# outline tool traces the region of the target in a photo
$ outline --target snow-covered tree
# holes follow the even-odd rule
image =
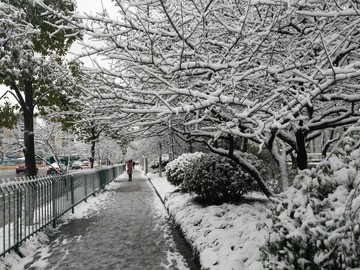
[[[111,121],[107,121],[110,117],[104,112],[110,113],[105,107],[105,103],[103,108],[99,103],[95,106],[80,97],[78,90],[68,94],[69,102],[59,110],[55,110],[52,107],[48,114],[56,121],[61,122],[63,128],[76,134],[77,139],[82,141],[89,145],[90,150],[86,156],[89,157],[91,168],[93,168],[96,154],[96,148],[101,141],[110,141],[119,137],[118,129],[109,128]],[[94,80],[90,79],[89,80],[75,85],[80,87],[80,91],[88,91],[88,87],[92,89]],[[103,149],[99,149],[98,153],[102,152]],[[86,76],[81,77],[82,82]],[[118,157],[117,155],[113,155],[114,157]],[[118,121],[122,119],[119,118]]]
[[[69,29],[65,27],[64,21],[61,22],[57,17],[36,5],[31,1],[26,1],[4,0],[0,4],[0,84],[4,84],[8,87],[7,94],[12,95],[15,99],[24,117],[24,146],[25,162],[28,168],[28,176],[36,175],[34,140],[34,115],[36,106],[41,111],[41,107],[58,102],[60,97],[63,99],[62,86],[63,75],[61,65],[62,57],[75,38],[77,34],[73,29]],[[67,13],[71,12],[75,7],[71,1],[56,1],[50,0],[46,3],[51,5],[57,10],[61,10]],[[52,25],[51,23],[63,24],[64,28],[60,30]]]
[[[87,88],[86,99],[92,106],[105,109],[98,111],[103,119],[107,109],[112,108],[106,123],[112,122],[113,128],[125,128],[132,124],[138,126],[137,132],[147,132],[150,125],[158,129],[167,126],[174,132],[183,136],[205,142],[212,151],[229,157],[255,178],[265,194],[272,194],[258,170],[241,157],[241,151],[246,150],[246,143],[257,144],[260,150],[266,146],[282,168],[283,187],[287,185],[286,164],[286,155],[292,152],[297,168],[304,169],[307,165],[307,144],[326,130],[344,127],[359,120],[358,95],[358,82],[360,74],[358,59],[359,51],[359,4],[350,0],[309,2],[293,1],[168,1],[159,0],[140,2],[126,1],[114,2],[114,9],[118,8],[118,16],[112,19],[106,11],[95,14],[75,14],[71,22],[99,43],[87,45],[89,54],[98,54],[112,66],[99,66],[93,72],[102,88]],[[75,19],[83,19],[81,24],[76,24]],[[114,121],[120,114],[123,121]],[[62,19],[68,19],[64,15],[56,13]]]
[[[358,125],[350,128],[339,142],[335,151],[315,168],[303,171],[294,179],[294,185],[280,195],[272,208],[271,217],[272,221],[269,239],[267,244],[263,249],[265,269],[355,269],[359,268],[360,247],[359,243],[360,233],[360,225],[359,212],[360,208],[359,145],[359,129]],[[356,138],[350,135],[355,132],[357,134]]]
[[[97,156],[100,164],[103,165],[108,165],[121,162],[123,158],[121,147],[116,141],[110,138],[100,138],[100,140],[97,147]]]
[[[0,126],[2,127],[6,127],[10,128],[14,126],[16,124],[17,120],[16,112],[15,109],[8,100],[4,100],[4,102],[5,103],[1,104],[0,111],[0,117],[1,115],[0,122]],[[1,97],[0,99],[1,101]]]
[[[35,146],[37,150],[37,153],[42,153],[41,157],[37,156],[44,161],[48,163],[48,157],[55,161],[59,166],[63,155],[62,143],[59,148],[57,141],[69,137],[61,130],[61,126],[57,123],[53,122],[46,118],[41,118],[43,119],[37,121],[34,129],[35,133]]]

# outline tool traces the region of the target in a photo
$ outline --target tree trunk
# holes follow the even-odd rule
[[[160,150],[159,159],[159,177],[162,177],[162,144],[163,143],[159,142],[159,152]]]
[[[241,157],[240,153],[236,154],[230,142],[229,146],[230,150],[228,150],[217,148],[208,144],[207,145],[211,152],[227,157],[231,159],[235,162],[257,182],[261,191],[269,198],[273,195],[272,191],[268,188],[264,180],[259,172],[253,165],[243,158]]]
[[[279,191],[284,191],[289,186],[288,171],[287,163],[286,158],[287,154],[286,153],[286,147],[284,142],[281,142],[282,146],[282,150],[279,154],[279,152],[275,146],[275,140],[277,135],[277,131],[274,131],[268,141],[267,146],[268,149],[270,153],[279,166],[280,173],[280,177],[281,181],[279,183],[278,187]]]
[[[25,158],[25,165],[27,168],[26,176],[32,177],[36,177],[37,172],[36,167],[35,155],[34,136],[34,116],[33,112],[34,110],[33,101],[33,97],[32,80],[30,79],[25,81],[25,106],[22,106],[24,121],[24,148],[23,150]],[[30,224],[34,224],[34,212],[36,208],[36,199],[37,195],[36,192],[36,188],[33,186],[30,192],[27,193],[28,198],[26,199],[29,207],[25,209],[25,215]]]
[[[243,152],[247,152],[248,150],[248,140],[249,139],[245,138],[243,140],[242,146],[242,150]]]
[[[307,168],[307,154],[305,142],[305,136],[302,131],[303,130],[299,130],[295,133],[297,145],[297,165],[298,169],[303,170]]]
[[[34,124],[33,101],[33,97],[32,80],[25,80],[25,103],[26,107],[21,109],[23,109],[24,125],[24,146],[25,164],[27,167],[27,176],[36,176],[37,172],[36,167],[35,153],[34,138]]]
[[[187,138],[188,146],[188,151],[189,153],[193,153],[193,151],[194,151],[191,137],[190,134]]]
[[[172,130],[170,137],[171,135],[171,159],[169,160],[174,160],[175,158],[175,150],[174,139],[174,135]]]
[[[248,162],[239,155],[238,156],[234,155],[230,156],[229,157],[229,158],[236,162],[242,169],[246,172],[256,181],[259,186],[260,189],[263,193],[265,195],[269,198],[274,195],[273,194],[272,191],[267,187],[265,182],[261,175],[260,174],[253,165]]]
[[[95,150],[96,141],[94,138],[91,142],[91,154],[90,163],[90,167],[93,168],[94,166]]]

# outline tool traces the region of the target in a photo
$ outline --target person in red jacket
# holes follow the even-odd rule
[[[131,159],[128,161],[127,162],[127,172],[129,176],[129,180],[127,181],[132,181],[133,164],[133,163]]]

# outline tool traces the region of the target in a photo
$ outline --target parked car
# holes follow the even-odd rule
[[[16,167],[16,174],[25,173],[26,173],[27,169],[27,168],[24,162],[21,162],[17,164]]]
[[[25,162],[21,162],[17,164],[16,167],[16,174],[25,173],[27,172],[27,165],[26,167]],[[39,168],[37,166],[36,169],[38,173]]]
[[[58,174],[60,174],[64,172],[65,171],[63,166],[60,165],[60,166],[56,163],[52,163],[49,167],[48,165],[47,171],[47,175]]]
[[[81,169],[88,169],[92,166],[90,166],[90,162],[88,161],[82,161],[81,165]]]
[[[81,169],[81,165],[82,165],[81,161],[74,161],[71,166],[71,169],[75,170],[80,169]]]

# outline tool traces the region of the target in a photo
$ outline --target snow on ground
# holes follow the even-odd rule
[[[13,251],[0,258],[0,270],[21,270],[25,269],[25,266],[33,261],[33,258],[36,256],[43,259],[36,262],[36,265],[32,264],[33,268],[35,265],[38,269],[42,269],[47,265],[46,258],[50,255],[48,246],[49,240],[48,236],[46,231],[41,231],[33,236],[22,244],[19,249],[24,256],[23,258]],[[75,212],[73,215],[71,211],[65,214],[61,219],[61,224],[64,224],[68,222],[72,219],[78,219],[87,217],[91,216],[92,213],[98,209],[101,204],[105,203],[107,199],[110,194],[109,192],[102,192],[95,196],[90,196],[87,200],[87,202],[83,202],[79,204],[75,207]],[[109,190],[118,188],[120,184],[119,182],[111,182],[106,186],[106,190]],[[57,229],[47,228],[48,232],[55,230]]]
[[[9,253],[4,257],[0,259],[0,269],[3,270],[7,269],[16,270],[23,270],[28,263],[32,262],[34,256],[40,252],[42,255],[46,256],[47,248],[46,244],[49,240],[45,232],[40,232],[25,242],[20,248],[20,250],[25,257],[22,258],[13,251]]]
[[[265,204],[254,200],[240,205],[224,204],[216,206],[202,206],[195,203],[191,195],[176,192],[176,187],[172,186],[164,177],[160,177],[153,173],[147,173],[148,177],[162,198],[169,213],[172,216],[197,255],[203,269],[212,270],[257,270],[264,269],[258,259],[260,255],[259,247],[264,244],[268,235],[268,229],[270,222],[266,217],[266,211]],[[46,259],[48,238],[45,232],[40,232],[21,245],[20,250],[26,257],[21,258],[14,252],[7,254],[4,258],[0,258],[0,269],[22,270],[36,255]],[[63,218],[64,223],[71,219],[87,217],[99,208],[107,199],[109,192],[103,192],[98,195],[89,197],[87,201],[80,204],[75,208],[75,214],[67,213]],[[120,183],[112,181],[105,189],[116,189]],[[47,262],[39,260],[36,265],[41,269]],[[257,195],[257,199],[267,201],[264,197]]]
[[[264,268],[259,260],[260,254],[259,247],[264,244],[267,238],[271,220],[267,219],[265,204],[266,198],[254,193],[248,203],[244,203],[240,205],[224,204],[220,205],[202,206],[194,202],[192,195],[179,192],[173,192],[177,189],[169,183],[165,177],[160,177],[153,173],[148,173],[147,175],[165,202],[166,207],[171,215],[198,256],[202,269],[217,270],[259,270]]]

